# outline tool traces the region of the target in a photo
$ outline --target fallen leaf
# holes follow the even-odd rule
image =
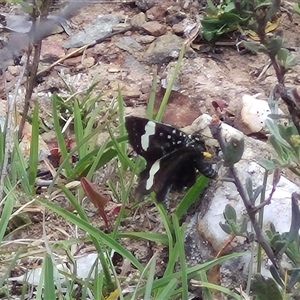
[[[107,228],[109,228],[109,222],[105,211],[104,208],[106,204],[111,200],[106,197],[103,196],[98,190],[93,183],[88,180],[88,179],[84,177],[80,180],[83,188],[86,194],[86,195],[89,199],[99,211],[100,214],[104,221]]]

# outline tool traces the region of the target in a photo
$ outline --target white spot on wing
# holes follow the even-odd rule
[[[168,135],[167,138],[170,139],[171,139],[171,135]]]
[[[155,174],[159,171],[160,167],[160,160],[157,160],[152,166],[149,171],[149,177],[147,181],[146,182],[146,190],[150,190],[154,183],[154,178]]]
[[[149,121],[146,125],[145,128],[145,132],[141,137],[141,141],[142,149],[146,152],[149,146],[149,142],[150,136],[155,134],[155,129],[156,125],[153,121]]]

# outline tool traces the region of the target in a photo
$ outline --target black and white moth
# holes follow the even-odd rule
[[[141,172],[137,189],[138,196],[144,196],[152,192],[156,192],[156,197],[159,202],[163,201],[171,188],[175,188],[179,190],[185,187],[190,187],[195,183],[197,176],[197,171],[209,178],[215,178],[217,174],[210,163],[205,160],[206,151],[204,142],[198,134],[188,135],[181,131],[171,126],[135,116],[128,116],[125,121],[126,128],[128,132],[129,141],[135,151],[146,159],[146,169]]]

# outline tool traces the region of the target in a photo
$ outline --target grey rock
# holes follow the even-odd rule
[[[74,35],[67,41],[63,45],[63,47],[68,48],[78,48],[88,44],[92,43],[98,39],[103,37],[112,32],[113,27],[117,25],[120,21],[122,17],[119,15],[98,15],[95,21],[94,21],[83,30]]]
[[[131,21],[130,19],[130,23],[133,27],[137,28],[140,28],[146,21],[146,17],[144,13],[142,12],[140,12],[140,13],[132,17]]]
[[[143,47],[136,41],[131,37],[127,36],[126,36],[119,38],[116,43],[115,43],[117,47],[130,53],[133,54],[137,51],[139,51],[143,49]]]
[[[151,64],[161,64],[173,58],[178,58],[183,42],[183,40],[179,37],[173,34],[167,34],[157,38],[154,42],[151,43],[145,54],[145,61]]]
[[[154,6],[157,2],[157,0],[136,0],[135,3],[136,5],[141,11],[145,11],[149,9]]]

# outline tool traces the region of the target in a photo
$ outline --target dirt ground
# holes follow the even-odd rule
[[[101,92],[105,101],[112,101],[116,96],[120,86],[122,90],[126,106],[126,114],[143,116],[150,95],[153,75],[153,71],[157,68],[159,88],[156,101],[158,106],[164,94],[164,89],[161,85],[161,79],[166,78],[171,75],[176,63],[176,59],[163,62],[159,67],[144,60],[150,43],[140,43],[141,49],[132,53],[121,49],[116,45],[122,36],[130,37],[138,41],[147,34],[141,29],[135,29],[114,36],[88,49],[81,54],[64,60],[49,71],[46,76],[42,76],[41,82],[34,91],[33,101],[39,101],[41,105],[41,113],[45,119],[51,120],[49,113],[51,105],[51,91],[59,91],[62,95],[67,93],[66,89],[61,76],[77,91],[87,89],[93,81],[97,81],[96,91]],[[243,94],[262,94],[261,98],[267,99],[272,88],[276,83],[276,78],[271,67],[261,76],[261,71],[268,62],[268,58],[264,54],[255,55],[250,53],[242,54],[238,52],[235,46],[216,46],[213,52],[202,52],[192,49],[185,56],[178,80],[179,90],[172,93],[163,121],[181,127],[191,124],[195,118],[204,113],[213,114],[214,110],[211,102],[223,100],[229,105],[229,110],[234,114]],[[90,4],[82,8],[78,14],[71,19],[72,24],[71,35],[83,29],[95,19],[98,14],[121,14],[124,23],[142,11],[131,2],[125,3],[105,3],[100,4]],[[42,227],[42,212],[32,208],[30,212],[31,224],[10,238],[17,241],[14,246],[33,243],[34,248],[42,251],[34,257],[36,266],[44,256],[44,247]],[[282,30],[286,46],[295,50],[294,54],[299,60],[300,34],[300,17],[294,13],[291,21],[287,14],[283,12],[278,30]],[[75,233],[74,229],[53,213],[47,211],[46,218],[46,231],[51,244],[78,235],[83,236],[82,232]],[[62,45],[70,37],[64,32],[47,37],[43,42],[41,71],[49,66],[49,56],[63,57],[67,52]],[[128,218],[123,226],[127,230],[136,230],[159,231],[161,225],[156,218],[157,213],[154,208],[148,207],[145,213]],[[155,250],[148,244],[133,244],[129,240],[127,247],[138,257],[141,262],[147,262]],[[187,1],[169,3],[174,8],[169,12],[176,14],[180,11],[189,19],[194,20],[195,12],[198,8],[191,4],[182,10],[182,7]],[[297,66],[286,75],[286,85],[298,86],[300,79],[298,75],[299,67]],[[95,210],[89,216],[96,227],[104,228],[104,224]],[[8,68],[10,82],[13,83],[17,76],[19,66]],[[167,18],[161,18],[158,22],[166,24],[167,32],[172,32],[172,26],[168,25]],[[91,251],[87,244],[84,248],[78,249],[77,253],[85,253]],[[14,276],[21,275],[25,268],[21,265],[19,270],[14,271]],[[65,206],[63,198],[56,197],[54,200]],[[51,143],[51,138],[44,137],[49,143]],[[6,271],[0,267],[0,273]]]

